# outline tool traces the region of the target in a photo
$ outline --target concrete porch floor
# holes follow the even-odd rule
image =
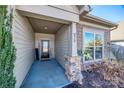
[[[22,86],[20,87],[25,88],[51,88],[62,87],[68,84],[70,84],[70,82],[68,81],[66,76],[65,75],[64,69],[59,65],[55,59],[49,59],[51,60],[41,61],[37,61],[33,63],[31,68],[24,81],[23,82]]]

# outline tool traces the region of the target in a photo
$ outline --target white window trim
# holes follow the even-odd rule
[[[85,44],[84,46],[85,38],[85,34],[86,32],[89,33],[93,33],[94,34],[94,38],[95,38],[95,34],[99,34],[103,35],[103,45],[102,46],[98,46],[98,47],[102,47],[102,58],[100,59],[96,59],[95,56],[95,50],[96,46],[92,46],[94,47],[94,53],[93,51],[94,55],[94,56],[93,60],[91,60],[85,61],[84,55],[83,58],[83,62],[86,63],[92,63],[96,62],[101,61],[104,59],[104,37],[105,39],[104,32],[103,31],[83,31],[83,51],[85,48]],[[94,43],[95,45],[95,42]]]

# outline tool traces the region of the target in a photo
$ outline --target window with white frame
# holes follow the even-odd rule
[[[90,32],[84,32],[84,40],[83,38],[84,42],[84,47],[83,45],[84,51],[84,56],[83,57],[85,62],[88,61],[98,60],[103,58],[103,54],[104,50],[103,52],[104,48],[103,50],[104,46],[104,33]]]

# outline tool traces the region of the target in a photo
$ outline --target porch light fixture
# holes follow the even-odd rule
[[[44,29],[47,30],[49,28],[45,26]]]

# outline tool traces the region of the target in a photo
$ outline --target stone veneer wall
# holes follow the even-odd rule
[[[81,67],[81,63],[80,59],[82,59],[78,56],[75,56],[71,57],[69,56],[65,58],[66,62],[65,67],[65,73],[68,79],[68,80],[73,81],[78,81],[79,84],[82,84],[82,81],[83,77],[81,71],[82,70]]]

